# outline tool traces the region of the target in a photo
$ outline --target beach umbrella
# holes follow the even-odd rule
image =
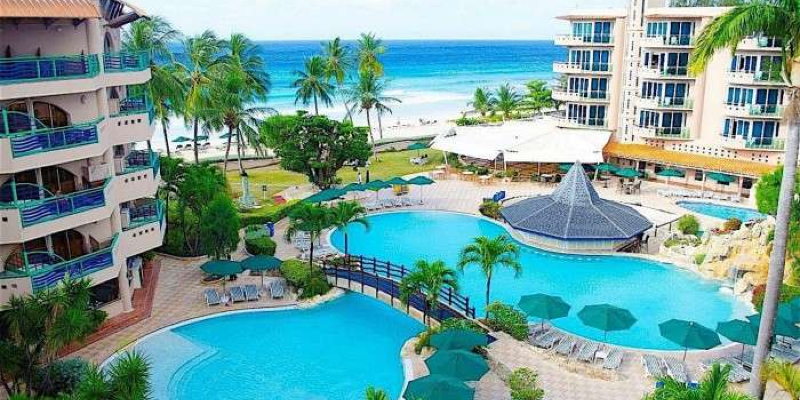
[[[209,136],[205,135],[198,135],[197,138],[198,141],[205,141],[209,139]]]
[[[347,185],[342,188],[341,190],[346,192],[359,191],[363,191],[367,190],[366,185],[357,183],[354,182]]]
[[[757,341],[758,330],[755,326],[747,321],[741,320],[732,320],[730,321],[718,323],[716,331],[719,334],[734,342],[741,343],[742,345],[742,355],[744,354],[745,346],[748,345],[755,346]]]
[[[333,200],[339,198],[347,193],[343,190],[337,189],[327,189],[322,191],[308,197],[303,200],[314,203],[319,203]]]
[[[666,177],[667,179],[667,183],[669,183],[671,177],[683,177],[686,175],[685,174],[682,170],[669,168],[666,168],[656,172],[656,175]]]
[[[637,320],[628,310],[608,304],[586,305],[578,314],[579,319],[586,325],[604,331],[604,342],[609,331],[616,331],[629,329]]]
[[[565,173],[569,171],[573,165],[572,163],[560,163],[558,167],[560,172],[565,172]]]
[[[230,133],[225,133],[221,135],[218,137],[221,139],[227,139],[232,136]]]
[[[489,371],[489,366],[483,357],[468,350],[439,350],[430,357],[425,360],[425,363],[432,374],[446,375],[464,381],[477,381]]]
[[[410,185],[424,186],[429,185],[434,183],[436,182],[426,176],[420,175],[413,178],[408,181]],[[422,199],[423,193],[422,188],[420,188],[420,203],[422,203]]]
[[[392,187],[392,186],[381,180],[374,180],[364,185],[367,190],[374,191],[376,194],[376,202],[378,198],[378,192],[383,189]]]
[[[631,168],[625,168],[623,169],[619,169],[615,171],[614,172],[615,175],[625,178],[632,178],[639,177],[640,173],[637,171]]]
[[[545,320],[550,320],[565,317],[568,315],[571,306],[564,301],[561,297],[542,294],[534,294],[530,295],[522,296],[518,303],[518,307],[529,316],[540,318],[543,329]]]
[[[410,381],[404,393],[403,398],[408,399],[443,400],[473,400],[475,395],[474,390],[466,385],[460,380],[444,375],[432,374]]]
[[[796,323],[800,322],[800,298],[796,298],[790,302],[781,304],[778,309],[778,315],[783,318]]]
[[[693,321],[674,319],[659,324],[659,329],[661,336],[683,347],[684,351],[683,359],[685,359],[689,348],[706,350],[717,346],[721,344],[718,334],[713,330]]]
[[[715,181],[718,183],[730,183],[736,180],[734,176],[722,173],[712,172],[706,174],[706,177]]]
[[[409,182],[401,177],[394,177],[384,183],[391,185],[407,185],[410,183]]]
[[[172,140],[172,142],[177,143],[187,142],[192,141],[192,139],[184,136],[180,136]]]
[[[410,151],[415,150],[417,151],[417,155],[419,158],[420,154],[420,151],[428,148],[428,145],[424,143],[419,142],[415,142],[408,146],[406,149]]]
[[[619,169],[618,167],[612,164],[606,163],[600,163],[595,167],[597,171],[602,172],[614,172]]]
[[[430,340],[430,345],[440,350],[471,350],[478,346],[486,346],[488,342],[486,335],[469,329],[455,328],[451,328],[433,335]]]
[[[795,323],[784,318],[778,315],[775,320],[774,330],[773,334],[777,336],[785,336],[797,339],[800,338],[800,330]],[[761,313],[749,316],[746,319],[758,329],[759,329],[761,318]]]
[[[242,269],[261,273],[261,284],[264,285],[264,272],[278,269],[282,263],[282,261],[274,256],[262,255],[254,255],[256,256],[251,256],[241,261]]]
[[[209,260],[200,266],[200,269],[204,272],[210,275],[220,276],[223,278],[222,281],[223,293],[225,290],[225,283],[228,276],[238,274],[243,271],[241,263],[228,260]]]

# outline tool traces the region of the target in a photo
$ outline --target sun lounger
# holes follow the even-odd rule
[[[560,341],[558,345],[555,348],[556,353],[561,355],[568,356],[572,353],[577,341],[573,336],[567,335],[564,339]]]
[[[608,354],[603,362],[602,367],[604,369],[612,370],[616,371],[621,365],[624,359],[625,353],[623,350],[617,348],[613,348]]]
[[[746,370],[736,359],[725,357],[727,358],[711,359],[703,360],[700,364],[703,370],[710,370],[714,364],[729,365],[733,368],[728,376],[728,381],[732,383],[739,383],[747,381],[751,378],[751,373]]]
[[[547,325],[544,325],[540,323],[535,323],[537,324],[529,324],[528,327],[528,334],[529,338],[534,338],[543,334],[547,332],[549,328]]]
[[[643,365],[645,369],[646,376],[657,379],[665,375],[665,371],[660,358],[656,356],[649,354],[643,354],[641,357]]]
[[[559,333],[553,331],[549,331],[534,341],[534,345],[538,347],[546,349],[550,349],[554,347],[563,337],[563,335]]]
[[[400,200],[402,200],[402,205],[405,206],[412,206],[413,204],[412,200],[411,199],[407,197],[404,197]]]
[[[269,287],[271,298],[274,299],[283,298],[285,290],[285,288],[283,282],[279,280],[276,280],[271,283]]]
[[[687,373],[685,364],[680,360],[670,357],[664,357],[663,360],[666,367],[667,373],[669,376],[678,381],[684,383],[690,383],[689,377]]]
[[[242,288],[242,287],[238,286],[234,286],[230,288],[230,294],[231,298],[234,303],[238,302],[242,302],[246,301],[246,297]]]
[[[789,348],[785,346],[781,346],[775,345],[770,352],[770,356],[774,358],[790,362],[790,363],[794,364],[800,361],[800,353],[793,349]]]
[[[217,305],[218,305],[222,304],[222,300],[221,297],[218,292],[214,289],[206,289],[204,293],[206,300],[208,306]]]
[[[244,293],[247,301],[255,301],[259,300],[259,291],[257,286],[253,284],[249,284],[244,286]]]
[[[599,343],[592,341],[588,341],[580,350],[577,357],[577,360],[590,363],[594,361],[596,353],[600,347]]]

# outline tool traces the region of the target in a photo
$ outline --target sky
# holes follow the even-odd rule
[[[366,0],[132,0],[133,3],[145,9],[147,13],[164,16],[178,29],[188,35],[196,34],[206,29],[214,30],[219,36],[227,36],[233,32],[242,33],[255,40],[317,40],[339,36],[345,39],[355,38],[362,32],[374,32],[385,39],[552,39],[554,34],[567,32],[568,27],[564,21],[556,20],[556,16],[577,8],[588,9],[623,7],[628,0]]]

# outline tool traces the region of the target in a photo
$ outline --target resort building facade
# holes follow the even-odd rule
[[[556,36],[555,42],[568,50],[567,62],[554,64],[554,71],[560,74],[560,84],[554,88],[553,98],[564,103],[561,119],[563,126],[596,129],[601,126],[612,133],[611,140],[604,150],[608,161],[635,168],[651,179],[667,180],[655,174],[663,168],[676,167],[685,171],[685,177],[669,177],[669,183],[743,194],[746,198],[758,177],[783,162],[784,141],[790,124],[782,116],[786,93],[781,74],[781,46],[772,38],[756,35],[743,41],[733,54],[728,50],[716,53],[704,73],[694,76],[688,68],[695,43],[704,26],[729,9],[722,7],[671,7],[668,0],[631,0],[628,9],[590,10],[572,12],[559,18],[569,22],[571,34]]]
[[[147,54],[122,53],[120,27],[144,16],[143,12],[121,0],[55,0],[36,2],[0,0],[0,47],[4,53],[0,61],[0,254],[0,307],[11,298],[50,288],[65,278],[88,278],[92,281],[93,304],[113,315],[131,311],[134,290],[141,286],[142,254],[161,245],[164,231],[163,206],[155,197],[160,178],[158,156],[148,148],[154,130],[153,111],[144,86],[151,77]]]

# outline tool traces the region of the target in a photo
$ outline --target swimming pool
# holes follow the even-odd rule
[[[311,309],[294,309],[233,313],[196,321],[161,331],[143,339],[135,347],[149,357],[152,367],[153,399],[158,400],[190,400],[208,398],[227,400],[266,398],[273,400],[317,399],[324,400],[362,400],[367,386],[385,389],[392,398],[398,398],[404,377],[400,354],[403,343],[424,328],[420,323],[383,303],[359,294],[348,294],[338,299]],[[213,390],[213,396],[209,398],[209,390]]]
[[[694,320],[714,329],[718,322],[751,314],[751,306],[722,291],[716,283],[703,279],[691,272],[681,270],[671,265],[625,256],[580,256],[557,254],[522,245],[520,262],[523,266],[523,274],[517,279],[510,270],[497,270],[492,281],[492,299],[515,305],[523,294],[544,293],[562,296],[573,307],[568,317],[554,321],[555,325],[572,333],[598,340],[603,339],[603,333],[583,325],[575,314],[587,304],[608,303],[629,309],[638,320],[629,331],[609,333],[608,342],[638,348],[672,350],[678,347],[660,336],[657,325],[672,318]],[[428,211],[411,211],[372,215],[368,217],[371,227],[369,232],[359,225],[349,228],[349,244],[351,253],[374,257],[409,266],[421,258],[429,260],[441,259],[454,268],[458,259],[458,253],[472,238],[483,235],[494,236],[507,233],[504,227],[486,219],[463,214]],[[460,277],[461,292],[476,303],[478,315],[483,313],[485,279],[478,268],[469,267]],[[343,245],[343,235],[335,230],[331,236],[332,245],[341,249]]]
[[[741,221],[748,221],[752,220],[765,219],[765,215],[760,213],[756,210],[740,207],[731,206],[707,202],[689,201],[678,201],[676,204],[688,210],[701,214],[726,220],[733,218],[737,218]]]

